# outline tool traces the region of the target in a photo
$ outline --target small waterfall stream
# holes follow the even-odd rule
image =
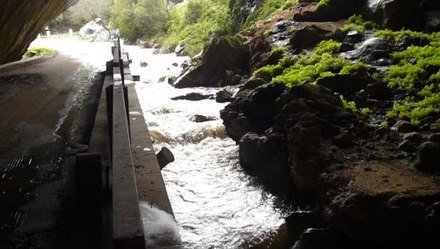
[[[226,105],[217,103],[212,99],[196,101],[180,100],[171,100],[171,98],[193,92],[205,94],[214,94],[220,89],[206,88],[176,89],[163,80],[163,75],[177,75],[181,71],[180,65],[189,58],[177,57],[173,54],[153,54],[153,49],[142,49],[132,46],[125,46],[132,60],[131,70],[132,74],[141,76],[141,81],[136,83],[136,89],[139,97],[146,121],[149,127],[156,151],[164,146],[169,148],[174,154],[176,160],[165,167],[162,171],[170,199],[185,247],[190,248],[239,248],[247,240],[260,237],[278,228],[284,221],[282,211],[276,208],[275,198],[253,183],[251,178],[243,173],[238,162],[238,147],[233,140],[226,136],[222,121],[219,117],[219,111]],[[199,123],[191,121],[191,117],[197,114],[216,118],[215,120]],[[147,67],[140,67],[141,62],[147,63]]]

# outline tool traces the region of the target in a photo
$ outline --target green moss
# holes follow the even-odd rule
[[[322,9],[328,7],[331,1],[332,0],[320,0],[316,6],[316,9],[319,9],[317,10]]]
[[[33,48],[29,48],[27,52],[25,54],[26,57],[40,56],[44,56],[44,55],[56,53],[56,50],[48,48],[40,47],[31,47]]]
[[[378,24],[375,23],[371,21],[366,21],[359,15],[354,15],[348,18],[348,24],[344,25],[341,29],[342,32],[347,33],[350,31],[357,31],[362,34],[363,34],[368,30],[374,30],[378,28]]]
[[[419,83],[426,71],[422,67],[415,66],[406,62],[402,64],[390,67],[386,76],[384,79],[388,84],[389,87],[394,88],[402,88],[408,90],[414,87],[415,84]]]
[[[378,30],[374,32],[374,36],[397,42],[404,34],[413,38],[424,38],[429,40],[430,41],[438,41],[440,37],[440,32],[428,33],[420,32],[409,30],[394,31],[390,30]]]
[[[283,70],[283,68],[281,65],[277,64],[278,65],[268,65],[261,68],[256,71],[255,71],[254,75],[261,78],[269,80],[276,76],[281,74]]]
[[[325,40],[323,41],[322,41],[316,46],[314,50],[316,54],[321,55],[325,53],[334,53],[339,52],[339,51],[341,47],[342,43],[332,40]]]
[[[360,113],[364,115],[368,115],[372,113],[372,110],[369,108],[361,108],[360,111]]]
[[[374,33],[379,36],[394,41],[398,41],[402,35],[407,35],[417,38],[423,38],[428,40],[429,45],[421,47],[419,46],[409,46],[406,50],[393,53],[392,57],[396,60],[397,64],[388,69],[383,78],[389,87],[408,91],[405,98],[397,96],[391,109],[387,111],[386,118],[401,118],[406,117],[410,118],[413,124],[419,124],[420,120],[439,110],[440,106],[440,37],[438,32],[430,34],[405,30],[399,31],[382,30]]]
[[[406,97],[403,101],[395,102],[392,109],[386,113],[386,118],[399,118],[408,117],[411,119],[411,123],[418,125],[421,119],[428,116],[437,111],[440,107],[440,94],[439,92],[433,93],[429,96],[419,100],[415,97]]]
[[[349,101],[345,100],[343,96],[341,95],[339,96],[342,102],[344,108],[348,109],[354,112],[358,112],[358,110],[354,101]]]
[[[339,74],[343,74],[358,75],[362,75],[367,73],[369,68],[368,67],[366,64],[360,61],[356,61],[356,62],[352,64],[346,65],[340,70]]]
[[[278,65],[269,65],[261,68],[255,72],[255,75],[274,81],[283,83],[288,87],[307,81],[315,81],[320,78],[327,77],[342,73],[346,74],[353,73],[360,73],[368,70],[368,67],[364,64],[360,62],[353,64],[339,56],[334,56],[333,54],[340,50],[341,43],[331,40],[323,41],[317,45],[313,53],[295,60],[291,57],[285,57],[279,60]]]
[[[412,89],[413,87],[422,88],[427,80],[432,83],[440,82],[440,46],[430,46],[432,45],[423,47],[411,46],[404,51],[392,53],[392,57],[398,61],[398,64],[390,67],[384,79],[388,84],[389,87],[393,88]]]

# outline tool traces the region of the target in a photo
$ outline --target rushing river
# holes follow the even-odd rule
[[[218,113],[225,105],[216,102],[212,99],[198,101],[172,100],[170,98],[193,92],[213,95],[220,89],[208,88],[175,89],[166,82],[165,76],[177,75],[181,70],[181,65],[188,57],[178,57],[174,54],[153,54],[153,49],[144,49],[134,46],[124,46],[123,50],[128,52],[133,62],[130,67],[132,74],[141,76],[140,82],[136,82],[136,88],[147,123],[157,152],[162,147],[170,148],[175,157],[175,161],[165,167],[162,171],[167,190],[185,247],[190,248],[237,248],[246,241],[255,238],[260,239],[278,228],[283,222],[283,212],[275,207],[275,198],[253,183],[251,178],[243,173],[238,163],[238,146],[226,134]],[[111,58],[110,49],[112,43],[93,43],[62,39],[39,39],[34,42],[33,46],[50,47],[79,61],[92,71],[105,70],[105,62]],[[212,121],[198,123],[191,121],[191,117],[197,114],[216,118]],[[144,67],[140,66],[143,61]]]
[[[193,92],[205,94],[215,94],[219,89],[205,88],[175,89],[166,82],[163,82],[164,76],[175,75],[180,72],[180,65],[189,58],[178,57],[173,54],[153,54],[153,49],[142,49],[126,46],[133,61],[131,68],[132,73],[141,75],[141,81],[137,83],[136,88],[146,120],[157,150],[164,146],[169,148],[174,154],[176,161],[168,165],[162,170],[163,176],[174,212],[186,248],[237,248],[247,239],[254,238],[277,228],[283,221],[282,212],[274,207],[275,198],[252,183],[252,179],[243,173],[238,162],[238,147],[233,140],[226,136],[222,121],[219,117],[219,112],[225,105],[216,102],[212,99],[198,101],[178,100],[171,100],[171,98]],[[199,123],[190,120],[195,115],[214,116],[216,120]],[[140,61],[148,63],[146,67],[140,67]]]

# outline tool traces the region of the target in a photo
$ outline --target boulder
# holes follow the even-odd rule
[[[187,54],[185,50],[185,45],[183,41],[180,41],[179,43],[174,50],[174,53],[176,53],[176,55],[181,56],[186,56]]]
[[[291,34],[290,41],[290,45],[295,49],[300,51],[306,48],[310,48],[314,46],[323,40],[327,40],[330,39],[335,38],[339,26],[333,24],[323,23],[312,23],[314,24],[307,25],[303,27],[299,28]]]
[[[429,141],[434,142],[438,144],[440,144],[440,133],[433,133],[435,134],[431,134],[428,138]]]
[[[302,11],[294,15],[294,21],[311,22],[336,21],[338,21],[342,19],[346,19],[354,14],[363,12],[365,5],[366,0],[359,0],[355,1],[349,0],[332,0],[327,2],[327,4],[319,8],[315,8],[310,10]],[[304,1],[307,2],[313,2],[317,3],[318,1]]]
[[[239,90],[236,95],[237,96],[241,96],[245,95],[251,91],[252,90],[267,83],[268,82],[260,78],[256,78],[252,77],[251,78],[244,82],[244,84],[240,86]]]
[[[97,18],[93,20],[84,25],[79,31],[79,32],[81,39],[90,41],[94,41],[98,42],[107,41],[111,40],[111,33],[103,24],[100,18]]]
[[[380,38],[373,37],[366,40],[357,48],[355,50],[349,51],[343,56],[352,61],[359,60],[367,64],[377,66],[388,66],[394,63],[393,62],[391,55],[391,53],[394,52],[394,45],[390,41]]]
[[[371,1],[370,8],[371,12],[375,19],[381,23],[383,27],[394,30],[408,29],[417,30],[422,30],[424,26],[424,11],[421,6],[422,0],[383,0],[381,1]]]
[[[335,145],[340,148],[351,148],[353,145],[353,135],[349,132],[342,132],[342,133],[334,137],[332,141],[334,145]]]
[[[276,99],[287,89],[282,83],[269,83],[258,87],[251,91],[238,97],[224,109],[220,111],[220,115],[226,128],[227,132],[237,143],[243,134],[250,131],[261,134],[273,124],[277,112]]]
[[[240,139],[239,146],[239,158],[240,164],[243,168],[247,172],[252,175],[258,175],[268,165],[269,159],[265,157],[263,152],[259,144],[260,142],[261,136],[255,133],[248,132]]]
[[[317,80],[317,84],[328,88],[344,96],[344,97],[348,97],[353,95],[357,92],[365,88],[370,83],[375,82],[371,78],[366,75],[362,75],[346,74],[341,75],[337,74],[332,76],[324,77]]]
[[[209,121],[215,120],[218,118],[211,116],[206,116],[197,114],[190,117],[190,121],[196,122],[197,123]]]
[[[236,110],[234,106],[227,106],[222,110],[220,112],[220,116],[222,119],[225,126],[226,132],[234,141],[238,143],[243,135],[250,131],[254,130],[252,124],[249,120],[243,113],[238,110]]]
[[[440,31],[440,8],[434,11],[429,11],[425,12],[425,25],[424,30],[428,32],[436,32]]]
[[[431,172],[440,172],[440,148],[439,144],[432,142],[426,142],[422,144],[417,148],[417,159],[414,165],[415,168],[422,171]]]
[[[216,93],[216,102],[220,103],[231,102],[233,100],[232,95],[233,97],[233,93],[225,89],[223,89]]]
[[[190,93],[183,95],[170,98],[173,100],[184,100],[197,101],[206,99],[210,99],[213,98],[213,95],[208,94],[204,94],[193,92],[194,93]]]
[[[249,56],[247,48],[242,43],[242,39],[237,36],[235,37],[225,37],[219,38],[215,37],[210,40],[203,51],[201,62],[197,65],[182,75],[174,82],[174,86],[178,88],[206,86],[222,86],[230,84],[230,82],[224,80],[227,71],[231,71],[240,74],[244,74],[249,72]]]
[[[393,127],[399,132],[405,133],[414,132],[418,130],[417,126],[416,126],[412,124],[408,121],[402,120],[400,120],[396,122],[396,123]]]

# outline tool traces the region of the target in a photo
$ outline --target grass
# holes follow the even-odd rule
[[[40,56],[44,56],[50,54],[56,53],[56,50],[48,48],[42,47],[31,47],[33,48],[29,48],[27,52],[26,51],[25,56],[29,58],[29,57]]]

